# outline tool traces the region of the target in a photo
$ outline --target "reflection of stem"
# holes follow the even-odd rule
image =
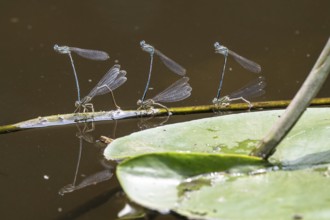
[[[14,132],[28,129],[53,126],[61,126],[70,124],[74,124],[80,121],[82,122],[99,121],[106,121],[135,118],[155,116],[153,117],[168,115],[167,110],[165,109],[153,109],[153,111],[139,110],[118,110],[114,111],[92,112],[81,113],[61,114],[43,117],[40,117],[26,121],[8,125],[0,126],[0,134]],[[227,106],[204,105],[198,106],[194,106],[178,107],[168,108],[172,115],[181,115],[201,113],[226,112],[237,112],[249,110],[251,111],[257,111],[271,109],[282,109],[288,106],[291,100],[285,100],[283,101],[252,102],[252,107],[251,109],[247,103],[232,103]],[[330,98],[317,98],[312,101],[310,105],[313,106],[319,106],[330,105]]]
[[[82,152],[82,137],[80,137],[79,140],[79,151],[77,163],[76,168],[75,174],[72,186],[75,187],[76,183],[76,181],[79,169],[80,163]]]
[[[312,100],[317,94],[321,88],[330,72],[330,37],[326,45],[313,68],[305,81],[286,110],[278,121],[274,125],[269,132],[260,142],[255,150],[250,155],[261,157],[264,159],[268,159],[275,151],[276,147],[289,132],[304,112],[309,105]]]

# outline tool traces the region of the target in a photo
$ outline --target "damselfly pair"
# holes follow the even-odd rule
[[[146,95],[149,88],[151,78],[153,63],[153,58],[155,53],[165,65],[167,67],[173,72],[180,76],[184,76],[186,74],[186,70],[180,65],[156,49],[152,45],[144,43],[146,42],[141,40],[140,45],[142,50],[150,54],[150,65],[147,83],[143,94],[141,99],[137,101],[137,105],[141,106],[137,109],[149,109],[153,106],[159,106],[166,109],[169,115],[170,114],[169,110],[166,106],[160,103],[178,102],[187,98],[191,95],[192,89],[188,82],[190,78],[186,77],[182,77],[163,91],[157,95],[150,99],[145,100]]]
[[[93,112],[94,110],[93,104],[89,102],[97,95],[102,95],[107,93],[111,93],[113,102],[117,109],[121,108],[116,104],[113,91],[120,86],[127,80],[126,75],[126,71],[120,69],[120,65],[117,64],[112,67],[90,92],[89,94],[82,99],[80,99],[80,91],[78,79],[71,53],[75,53],[82,57],[93,60],[105,60],[109,58],[109,56],[106,52],[94,50],[84,49],[73,47],[55,45],[54,50],[62,54],[67,54],[69,55],[76,82],[78,95],[78,99],[75,104],[77,108],[76,111],[82,107],[84,112],[90,108]],[[183,77],[186,73],[186,70],[180,65],[150,45],[145,43],[145,41],[141,41],[140,43],[142,50],[150,54],[150,65],[147,84],[141,99],[136,103],[140,106],[139,109],[147,109],[157,105],[165,109],[169,112],[168,108],[161,103],[180,101],[190,96],[192,89],[188,82],[190,78],[184,77],[178,80],[162,92],[151,99],[145,99],[150,83],[153,64],[153,58],[155,53],[160,59],[170,70]],[[266,85],[264,77],[260,77],[256,80],[250,83],[237,92],[227,96],[220,97],[228,55],[230,55],[241,65],[245,68],[253,72],[259,73],[261,69],[260,65],[241,56],[216,42],[214,45],[215,47],[215,52],[224,55],[225,59],[218,90],[216,98],[214,98],[213,103],[217,105],[226,105],[230,102],[239,99],[248,103],[251,108],[251,104],[245,97],[255,97],[264,94],[264,89]]]
[[[231,55],[241,66],[250,71],[256,73],[260,73],[261,69],[260,65],[246,58],[241,56],[234,52],[230,50],[226,47],[217,42],[214,45],[215,49],[215,53],[223,54],[225,58],[220,80],[219,87],[217,92],[217,96],[213,99],[213,103],[217,105],[228,105],[232,101],[241,100],[247,103],[251,109],[252,105],[246,98],[249,97],[255,97],[263,95],[265,93],[264,89],[266,85],[265,78],[261,76],[254,80],[249,83],[245,86],[239,90],[229,95],[220,98],[220,94],[224,78],[225,71],[228,55]]]
[[[140,43],[142,50],[150,54],[150,67],[149,71],[148,80],[143,94],[142,99],[138,100],[137,104],[141,107],[138,109],[145,108],[149,108],[153,105],[157,105],[164,108],[168,110],[166,106],[162,105],[161,102],[174,102],[182,100],[190,96],[192,89],[188,83],[189,77],[184,77],[173,84],[165,90],[151,99],[145,100],[146,94],[149,88],[153,63],[154,54],[158,55],[162,62],[171,70],[175,73],[182,76],[185,75],[186,71],[184,68],[152,46],[144,42],[146,41],[141,41]],[[230,55],[242,66],[246,69],[252,72],[259,73],[261,69],[260,65],[243,57],[216,42],[214,45],[215,49],[215,52],[224,55],[225,59],[218,90],[216,98],[213,99],[213,103],[217,105],[228,105],[232,101],[241,100],[249,104],[250,108],[253,105],[245,98],[250,97],[256,97],[261,95],[265,93],[264,89],[266,85],[265,78],[261,77],[251,82],[239,90],[229,95],[220,98],[220,94],[222,87],[227,60],[228,55]]]
[[[81,108],[83,108],[83,112],[87,112],[89,108],[91,111],[95,111],[93,105],[90,101],[96,96],[111,93],[113,102],[117,109],[120,109],[115,100],[114,96],[113,91],[124,83],[125,83],[127,79],[125,70],[120,70],[120,65],[116,64],[108,71],[106,73],[103,77],[89,93],[89,94],[82,99],[80,99],[80,89],[79,85],[78,78],[71,53],[74,53],[80,56],[88,59],[93,60],[103,61],[109,59],[109,55],[105,52],[96,50],[85,49],[73,47],[63,46],[54,45],[54,50],[61,54],[68,54],[73,70],[75,78],[78,96],[77,100],[75,103],[76,108],[75,112],[80,111]]]

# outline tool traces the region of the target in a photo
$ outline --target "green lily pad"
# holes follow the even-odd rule
[[[124,190],[130,199],[139,204],[149,208],[163,212],[174,211],[188,217],[202,219],[329,219],[330,215],[330,169],[326,166],[316,169],[292,170],[277,170],[276,167],[271,168],[264,162],[257,158],[240,155],[224,155],[188,153],[171,153],[157,153],[138,156],[127,160],[117,166],[117,176]]]
[[[155,152],[198,152],[219,154],[224,153],[231,153],[248,155],[255,146],[257,142],[265,136],[272,126],[278,119],[285,110],[275,110],[273,111],[250,112],[238,114],[214,117],[158,127],[134,133],[116,140],[109,144],[104,153],[106,158],[112,160],[118,160],[143,154]],[[305,113],[283,141],[279,145],[276,152],[269,160],[273,163],[284,165],[318,164],[330,162],[330,108],[308,108]]]
[[[149,155],[141,155],[125,161],[119,164],[116,171],[119,182],[128,196],[134,201],[143,206],[163,212],[168,211],[176,207],[179,195],[176,187],[186,178],[204,173],[217,172],[240,169],[245,171],[267,164],[259,158],[240,155],[220,155],[189,153],[191,154],[171,152],[173,153],[157,153]]]
[[[242,176],[238,177],[229,177],[224,174],[220,174],[217,178],[213,176],[213,184],[194,191],[187,192],[181,199],[175,211],[185,216],[197,218],[228,219],[266,219],[270,220],[285,219],[330,219],[330,194],[328,193],[330,189],[330,178],[323,172],[317,172],[309,169],[307,170],[287,171],[267,172],[263,174]]]

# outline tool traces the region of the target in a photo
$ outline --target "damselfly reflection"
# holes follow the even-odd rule
[[[91,131],[92,133],[95,129],[95,125],[93,121],[90,122],[76,123],[77,130],[76,135],[76,137],[85,141],[92,144],[95,143],[95,140],[93,135],[91,135]]]
[[[77,100],[75,103],[76,108],[75,112],[80,110],[81,106],[83,108],[83,112],[89,111],[88,110],[88,108],[94,111],[94,108],[92,103],[89,102],[96,96],[111,93],[112,97],[112,100],[114,104],[117,109],[121,109],[120,108],[116,103],[114,96],[113,91],[124,83],[125,83],[127,79],[126,76],[126,71],[124,70],[120,70],[120,66],[119,64],[115,64],[104,76],[90,92],[88,95],[84,97],[81,101]]]
[[[113,176],[113,172],[110,170],[107,169],[100,171],[88,176],[85,178],[77,185],[75,183],[69,184],[61,188],[58,193],[61,195],[75,191],[92,185],[96,185],[98,183],[108,180]]]
[[[140,130],[143,130],[152,128],[164,125],[169,120],[170,116],[171,115],[167,115],[164,119],[164,117],[159,117],[155,118],[152,116],[146,119],[142,118],[137,122],[137,125]]]
[[[77,100],[80,101],[80,90],[78,78],[74,64],[73,59],[71,54],[72,52],[82,57],[87,59],[94,60],[103,61],[109,59],[109,55],[106,52],[102,51],[86,49],[79,48],[66,46],[60,46],[56,44],[54,46],[54,50],[59,53],[62,54],[68,54],[72,66],[76,84],[77,90],[78,95]]]
[[[78,156],[73,182],[63,187],[59,190],[59,194],[62,195],[84,188],[91,185],[94,185],[101,182],[108,180],[113,176],[113,172],[111,171],[113,168],[112,166],[107,164],[103,161],[100,161],[102,166],[106,169],[97,172],[84,178],[79,184],[77,184],[77,180],[82,156],[83,145],[83,141],[94,144],[94,139],[91,134],[90,136],[88,133],[93,131],[95,127],[93,122],[91,122],[91,126],[90,127],[90,123],[83,123],[83,127],[80,123],[76,123],[78,131],[76,135],[79,139],[79,149]]]
[[[186,74],[186,69],[168,57],[166,56],[158,50],[153,47],[152,45],[148,44],[146,44],[144,40],[140,42],[141,49],[146,52],[150,54],[150,66],[149,70],[148,79],[142,98],[141,97],[142,102],[143,102],[146,96],[147,90],[148,90],[151,78],[152,67],[153,65],[153,60],[154,54],[158,55],[158,56],[165,65],[172,71],[177,74],[182,76]]]
[[[222,45],[218,42],[214,43],[215,53],[218,53],[224,55],[225,58],[220,80],[219,87],[217,93],[216,99],[218,99],[220,98],[220,94],[224,78],[225,71],[227,60],[228,55],[231,55],[235,60],[238,63],[243,67],[248,70],[252,72],[257,73],[261,72],[261,66],[258,64],[241,56],[234,52],[230,50],[226,47]]]
[[[168,108],[162,104],[161,103],[165,102],[165,103],[181,101],[189,97],[191,94],[192,89],[188,82],[190,78],[186,77],[184,77],[178,80],[163,91],[151,99],[145,100],[146,101],[141,100],[137,100],[137,105],[141,106],[137,110],[144,109],[149,109],[153,106],[158,106],[166,109],[169,115],[171,113],[170,112]]]
[[[235,92],[234,92],[229,95],[219,98],[220,99],[215,98],[213,99],[213,103],[217,105],[221,105],[228,106],[230,102],[238,100],[241,100],[247,103],[251,109],[252,105],[251,102],[246,99],[260,96],[264,94],[265,92],[264,87],[265,89],[266,84],[265,77],[261,76],[257,78],[258,79],[252,81],[240,89]]]

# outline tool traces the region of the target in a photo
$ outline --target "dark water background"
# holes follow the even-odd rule
[[[190,105],[209,104],[216,93],[219,77],[219,71],[223,63],[223,57],[214,54],[213,43],[219,41],[231,49],[261,64],[268,84],[266,95],[256,100],[268,100],[291,99],[311,69],[327,40],[330,35],[330,1],[318,0],[253,0],[181,1],[167,0],[142,1],[112,0],[80,1],[2,0],[0,4],[0,23],[1,27],[0,42],[0,95],[1,99],[0,124],[8,124],[41,116],[73,112],[76,93],[71,67],[67,56],[56,54],[53,50],[53,44],[66,45],[107,51],[112,56],[110,60],[103,62],[91,61],[74,56],[83,97],[92,88],[108,69],[117,60],[128,73],[128,82],[114,92],[118,103],[124,109],[136,108],[136,102],[143,92],[149,66],[149,55],[141,51],[139,42],[144,39],[178,62],[186,68],[193,90],[192,96],[185,101],[171,105]],[[55,219],[65,216],[70,211],[77,209],[95,197],[110,191],[118,185],[115,179],[62,196],[58,194],[60,188],[72,182],[78,154],[79,140],[76,136],[76,126],[69,126],[26,131],[0,136],[0,219]],[[115,219],[119,210],[123,208],[124,202],[114,196],[103,202],[82,208],[85,212],[77,212],[80,219]],[[78,179],[104,169],[100,162],[102,158],[102,149],[84,141],[82,158]],[[230,59],[229,65],[232,69],[226,76],[223,93],[230,93],[258,76],[249,73]],[[156,58],[151,86],[156,88],[149,93],[149,97],[178,79]],[[119,137],[138,130],[137,120],[118,121],[115,137]],[[113,135],[114,122],[96,124],[96,129],[92,134],[96,139],[101,135]],[[110,95],[95,98],[94,102],[96,110],[107,110],[111,108]],[[213,115],[194,115],[190,116],[171,117],[169,123],[207,117]],[[318,97],[330,96],[330,79],[325,84]],[[156,219],[174,218],[170,216],[160,216]]]

